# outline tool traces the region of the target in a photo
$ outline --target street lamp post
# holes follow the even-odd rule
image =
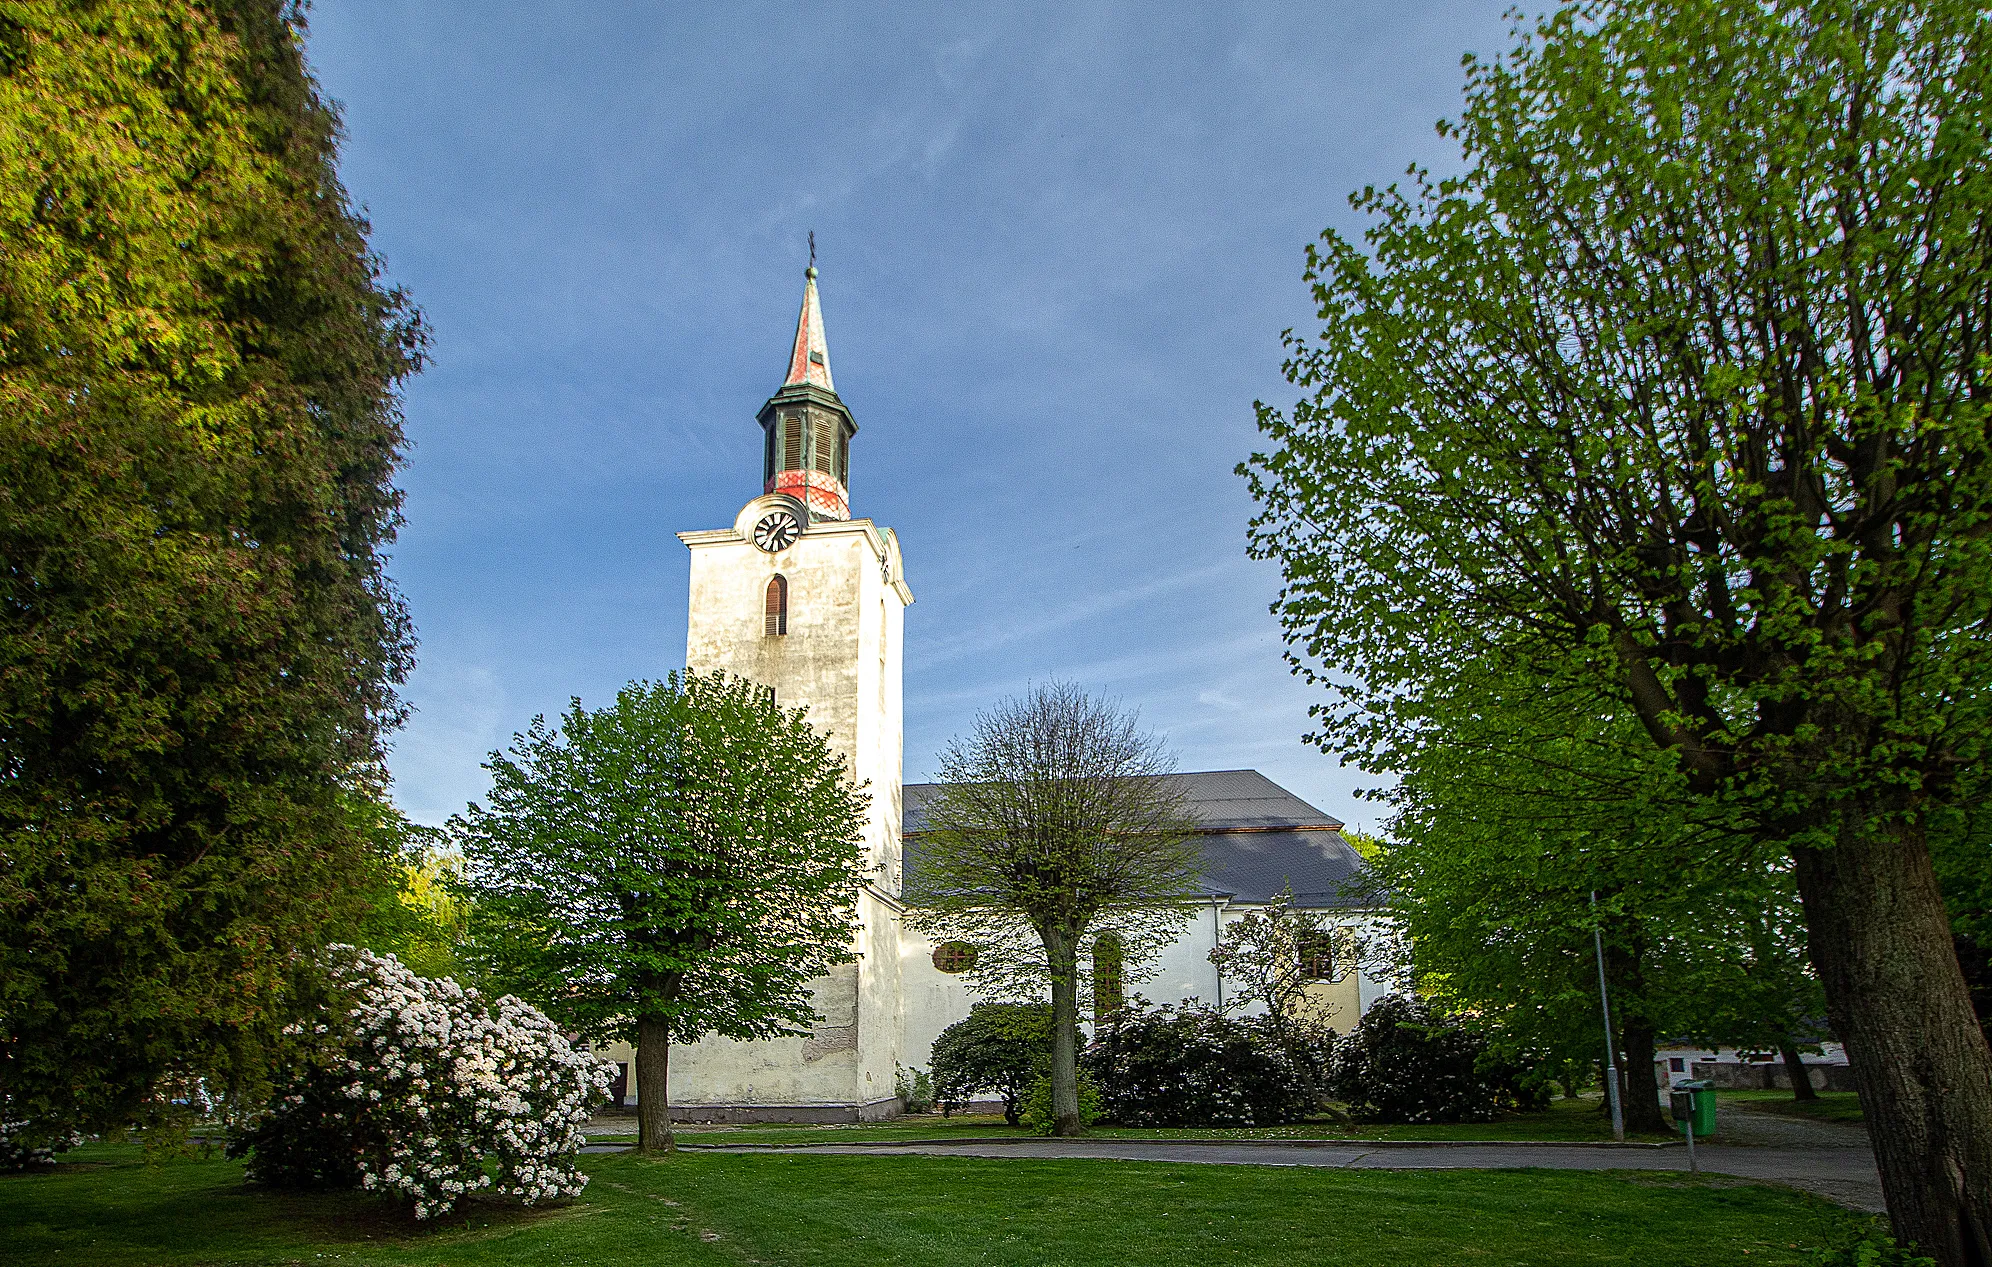
[[[1606,1046],[1606,1090],[1612,1121],[1614,1139],[1620,1142],[1624,1141],[1624,1120],[1620,1095],[1619,1072],[1616,1061],[1616,1043],[1610,1015],[1601,930],[1596,918],[1596,895],[1594,889],[1590,894],[1590,904],[1594,919],[1594,949],[1596,958],[1602,1014]]]

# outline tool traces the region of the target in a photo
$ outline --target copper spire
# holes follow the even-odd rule
[[[812,262],[806,271],[806,285],[788,372],[783,385],[812,384],[834,392],[834,384],[829,367],[824,327],[816,282],[817,270],[814,264],[814,246],[812,232],[811,251]]]

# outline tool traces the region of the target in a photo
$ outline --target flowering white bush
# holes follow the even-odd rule
[[[50,1137],[48,1132],[35,1130],[32,1122],[25,1120],[7,1120],[6,1104],[0,1101],[0,1171],[13,1171],[52,1165],[57,1154],[81,1143],[84,1137],[78,1133],[61,1133]]]
[[[327,952],[327,970],[350,1000],[342,1016],[332,1010],[311,1029],[325,1039],[315,1064],[284,1080],[261,1122],[231,1145],[232,1155],[251,1154],[250,1176],[278,1186],[353,1186],[392,1193],[411,1202],[418,1220],[446,1213],[467,1193],[482,1192],[527,1204],[579,1194],[588,1180],[574,1164],[585,1120],[605,1101],[614,1066],[572,1046],[543,1013],[509,994],[491,1003],[453,981],[420,978],[392,957],[349,946],[333,946]]]

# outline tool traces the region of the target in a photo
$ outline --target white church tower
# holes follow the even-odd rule
[[[691,550],[688,668],[743,676],[771,688],[781,706],[802,706],[872,797],[865,837],[874,877],[860,900],[859,960],[816,984],[819,1023],[809,1038],[743,1043],[712,1039],[685,1050],[671,1065],[672,1101],[690,1116],[706,1116],[871,1117],[892,1112],[900,1027],[899,910],[901,851],[903,611],[912,601],[894,532],[850,513],[850,449],[856,421],[833,387],[814,266],[809,269],[786,379],[757,415],[764,432],[762,493],[744,505],[731,527],[678,534]]]

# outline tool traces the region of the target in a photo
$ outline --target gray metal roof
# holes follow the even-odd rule
[[[1240,903],[1264,903],[1290,885],[1297,905],[1309,907],[1351,907],[1362,903],[1350,884],[1362,874],[1363,862],[1337,830],[1342,823],[1301,800],[1255,770],[1234,770],[1161,776],[1181,785],[1186,804],[1201,826],[1204,864],[1200,887],[1206,894],[1227,894]],[[920,835],[928,827],[924,807],[939,789],[937,784],[907,784],[903,790],[904,867],[909,886],[918,869]]]

